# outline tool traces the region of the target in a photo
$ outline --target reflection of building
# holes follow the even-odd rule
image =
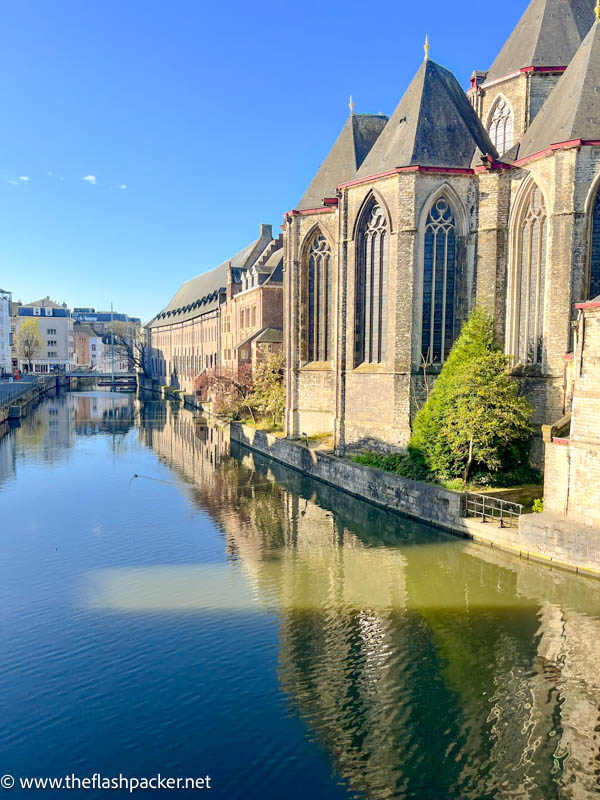
[[[94,433],[105,432],[126,433],[133,425],[137,401],[133,393],[109,394],[101,392],[96,393],[70,394],[75,410],[75,427],[77,432],[89,435]]]
[[[600,744],[594,737],[598,719],[600,585],[514,559],[508,555],[457,540],[419,524],[387,513],[233,444],[230,458],[219,429],[196,428],[190,411],[152,403],[157,415],[143,409],[143,439],[190,485],[193,502],[210,513],[224,534],[228,555],[243,566],[258,600],[267,609],[276,609],[279,628],[279,681],[291,708],[306,724],[309,738],[328,750],[337,775],[355,795],[370,798],[411,797],[511,798],[519,796],[540,800],[550,797],[591,798],[594,792]]]

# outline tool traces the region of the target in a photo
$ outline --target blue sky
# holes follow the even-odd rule
[[[524,0],[507,0],[501,10],[457,0],[451,4],[304,0],[300,3],[203,3],[198,0],[35,0],[3,4],[0,54],[3,116],[0,153],[0,284],[26,303],[46,295],[69,304],[114,308],[148,319],[165,305],[181,282],[222,262],[257,236],[259,222],[271,222],[278,233],[283,213],[295,205],[343,125],[351,92],[357,112],[392,112],[422,60],[424,35],[429,34],[432,59],[453,70],[465,88],[472,69],[487,69],[526,7]]]

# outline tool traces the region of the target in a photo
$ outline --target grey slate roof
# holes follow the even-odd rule
[[[486,83],[503,77],[528,66],[567,66],[590,28],[594,20],[594,0],[531,0],[530,4],[492,65],[487,75]]]
[[[283,330],[280,328],[266,328],[260,332],[256,338],[256,342],[279,343],[283,342]]]
[[[164,309],[149,322],[146,327],[159,327],[188,320],[210,312],[219,306],[220,302],[219,295],[225,292],[228,278],[229,264],[233,269],[234,282],[240,282],[242,272],[255,262],[272,240],[271,226],[262,226],[266,229],[261,231],[261,237],[212,270],[205,272],[183,284]]]
[[[600,139],[600,94],[598,90],[600,86],[600,23],[596,22],[588,34],[565,72],[524,135],[519,149],[518,158],[530,156],[554,144],[577,139]]]
[[[381,114],[353,114],[346,121],[337,139],[296,208],[300,210],[322,207],[323,197],[335,197],[335,190],[338,185],[352,180],[375,142],[386,125],[387,117]]]
[[[378,174],[399,167],[418,165],[428,166],[469,168],[474,154],[477,149],[496,158],[497,154],[488,136],[459,83],[451,72],[430,60],[425,60],[419,69],[382,133],[357,173],[357,177],[365,177]]]

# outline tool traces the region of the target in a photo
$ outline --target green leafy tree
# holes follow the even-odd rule
[[[423,463],[436,478],[447,479],[461,477],[466,482],[474,472],[490,474],[511,471],[528,466],[532,408],[519,393],[519,384],[507,373],[508,359],[496,345],[493,320],[486,312],[475,311],[463,329],[435,383],[427,402],[415,418],[409,448],[412,458]]]
[[[283,355],[279,353],[271,353],[258,362],[254,370],[251,404],[262,414],[270,417],[274,426],[281,424],[285,407],[285,390],[283,377],[285,364]]]
[[[43,347],[43,343],[40,332],[38,321],[33,318],[24,321],[20,326],[16,334],[16,347],[19,357],[27,363],[30,371],[32,371],[32,361]]]

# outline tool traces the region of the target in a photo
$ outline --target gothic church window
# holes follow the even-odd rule
[[[423,304],[422,315],[422,357],[429,363],[441,363],[446,360],[455,338],[455,295],[457,250],[456,241],[456,225],[452,210],[448,202],[444,197],[440,197],[434,203],[429,213],[426,224],[424,242]]]
[[[385,215],[381,207],[373,200],[366,209],[359,228],[357,248],[355,327],[355,366],[364,363],[382,363],[384,358],[386,327],[387,279],[388,263],[388,227]]]
[[[306,335],[307,361],[329,361],[332,357],[332,276],[331,251],[328,242],[322,234],[318,233],[313,240],[308,255],[306,289],[307,296]]]
[[[498,98],[494,106],[489,125],[489,136],[499,155],[501,155],[509,150],[513,144],[513,118],[511,110],[507,102],[502,98]]]
[[[514,272],[513,299],[514,311],[513,315],[514,347],[518,361],[523,364],[538,364],[542,362],[543,339],[547,215],[543,196],[538,187],[534,186],[525,205],[517,231],[516,268]]]
[[[592,221],[592,233],[589,282],[588,299],[590,300],[600,296],[600,190],[596,196],[596,198],[593,210]]]

